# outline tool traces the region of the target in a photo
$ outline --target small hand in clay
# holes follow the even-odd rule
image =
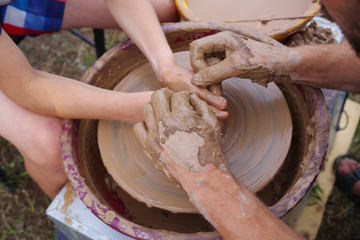
[[[274,46],[268,43],[259,42],[249,38],[232,32],[225,31],[193,41],[190,45],[190,54],[192,67],[196,73],[193,77],[192,82],[195,85],[201,87],[208,87],[219,83],[223,80],[232,77],[248,78],[259,84],[266,86],[268,82],[273,81],[281,82],[290,80],[290,75],[285,73],[287,65],[294,63],[299,59],[286,47]],[[210,66],[207,60],[208,57],[215,57],[223,55],[220,62]]]
[[[192,78],[194,73],[187,69],[181,67],[176,64],[170,67],[169,70],[162,70],[162,75],[161,77],[163,85],[174,91],[182,91],[186,90],[196,92],[199,96],[202,99],[211,105],[211,109],[216,115],[219,120],[224,120],[227,116],[227,112],[221,111],[221,110],[225,109],[226,105],[226,99],[222,97],[222,94],[219,88],[214,89],[214,88],[209,89],[205,88],[201,88],[197,87],[190,82]]]
[[[167,176],[171,178],[172,174],[168,171],[169,164],[179,166],[190,171],[200,171],[206,164],[210,162],[222,169],[225,168],[222,156],[220,145],[221,140],[219,123],[215,116],[208,106],[204,101],[200,100],[196,93],[188,91],[174,92],[166,88],[164,88],[152,93],[151,102],[146,105],[143,113],[144,121],[136,124],[134,128],[135,133],[141,144],[150,158],[154,161],[157,167],[164,171]]]

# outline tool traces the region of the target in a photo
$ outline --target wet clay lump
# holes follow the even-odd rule
[[[114,181],[105,168],[99,151],[98,138],[98,120],[64,120],[62,140],[63,157],[69,179],[84,203],[102,220],[115,229],[136,238],[180,239],[216,239],[220,237],[210,224],[199,214],[174,213],[155,207],[149,208],[143,203],[135,199],[122,189]],[[287,102],[292,118],[293,131],[290,148],[283,164],[272,180],[260,191],[255,194],[269,207],[275,216],[281,217],[291,210],[307,191],[318,172],[325,155],[329,121],[326,106],[320,90],[302,85],[286,83],[277,84]],[[111,49],[99,59],[86,71],[81,80],[89,84],[106,89],[112,89],[128,75],[145,63],[146,59],[131,41],[126,41]],[[189,43],[196,39],[213,34],[220,31],[232,31],[275,46],[280,44],[255,32],[242,28],[238,28],[233,25],[199,22],[182,22],[174,24],[163,25],[169,44],[174,52],[189,50]],[[152,86],[144,81],[138,81],[139,88]],[[241,136],[243,130],[236,128],[229,131]],[[154,90],[161,87],[158,83],[153,82],[158,85]],[[135,141],[130,134],[130,141]]]
[[[274,83],[270,83],[267,88],[253,83],[249,80],[232,78],[223,82],[224,95],[228,101],[228,107],[229,117],[225,122],[222,132],[222,150],[226,164],[237,179],[252,191],[257,192],[264,188],[274,177],[286,158],[291,141],[292,133],[292,124],[291,115],[285,99],[281,91]],[[114,121],[101,121],[98,126],[98,142],[102,160],[108,172],[119,186],[140,202],[144,202],[149,206],[153,206],[173,212],[193,213],[198,211],[190,202],[184,191],[171,181],[160,171],[155,168],[154,164],[145,154],[140,144],[133,133],[133,123]],[[153,90],[161,88],[150,65],[146,63],[131,71],[113,90],[131,92]],[[189,52],[180,52],[175,54],[178,62],[185,67],[190,68]]]

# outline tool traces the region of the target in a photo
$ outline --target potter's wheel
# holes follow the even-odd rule
[[[228,101],[229,118],[225,121],[222,139],[222,149],[226,163],[236,178],[253,192],[258,192],[274,177],[284,161],[291,143],[292,131],[291,115],[282,93],[273,82],[267,88],[254,84],[250,80],[233,78],[223,82],[224,95]],[[184,191],[169,180],[163,173],[156,169],[153,163],[144,153],[133,132],[134,123],[100,120],[98,131],[98,143],[104,165],[109,173],[118,185],[130,194],[134,198],[151,206],[174,212],[182,212],[186,213],[197,212],[196,208],[190,203]],[[129,73],[114,89],[115,91],[134,92],[154,90],[161,88],[150,65],[146,63]],[[190,68],[188,52],[180,52],[176,54],[177,60],[182,66]]]

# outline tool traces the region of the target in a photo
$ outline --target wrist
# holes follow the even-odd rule
[[[177,73],[177,69],[179,68],[173,55],[162,59],[163,60],[159,65],[157,72],[160,83],[167,87],[166,83],[173,79],[175,74],[173,73]]]
[[[184,167],[178,164],[174,161],[172,159],[168,158],[166,163],[166,167],[172,175],[180,184],[186,192],[190,192],[194,190],[200,183],[211,183],[215,177],[219,174],[227,175],[232,177],[232,174],[229,169],[225,166],[218,166],[211,162],[206,163],[205,165],[201,165],[201,168],[196,171],[191,170]]]
[[[173,54],[170,50],[171,49],[166,49],[158,50],[157,54],[154,54],[152,58],[149,58],[155,73],[159,81],[163,84],[164,79],[163,74],[171,70],[176,64],[175,58]]]
[[[298,79],[299,75],[297,71],[298,67],[301,62],[302,58],[301,54],[296,51],[295,49],[289,48],[287,46],[286,51],[282,51],[282,52],[279,57],[279,61],[274,67],[274,73],[279,76],[286,76],[282,78],[280,77],[278,82],[284,82],[280,79],[284,79],[287,81],[294,81]]]

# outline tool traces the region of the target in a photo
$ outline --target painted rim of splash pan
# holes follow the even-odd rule
[[[114,229],[126,235],[139,239],[192,239],[201,237],[201,239],[220,239],[217,232],[203,232],[187,234],[149,228],[132,222],[125,218],[106,203],[99,200],[87,181],[81,174],[82,168],[80,164],[76,131],[79,121],[66,119],[62,122],[61,143],[61,153],[66,173],[70,183],[79,197],[90,210],[100,219],[105,223]],[[282,217],[294,207],[306,194],[315,180],[325,159],[327,147],[329,127],[329,121],[328,110],[321,91],[311,87],[293,84],[288,84],[292,90],[301,95],[308,109],[310,123],[314,130],[310,140],[307,145],[315,150],[309,152],[305,157],[309,159],[305,167],[307,170],[302,172],[297,180],[292,185],[289,191],[277,202],[268,208],[278,217]],[[165,25],[163,29],[167,36],[170,46],[177,48],[177,51],[186,50],[190,41],[221,31],[229,30],[265,42],[271,42],[276,46],[278,43],[259,34],[245,29],[238,28],[225,24],[219,24],[200,22],[195,23],[184,22]],[[111,49],[95,62],[93,66],[86,71],[82,77],[82,81],[101,87],[101,77],[98,73],[100,69],[105,69],[109,70],[106,62],[110,59],[119,55],[124,54],[128,57],[134,54],[141,54],[138,48],[129,40],[119,44]]]

